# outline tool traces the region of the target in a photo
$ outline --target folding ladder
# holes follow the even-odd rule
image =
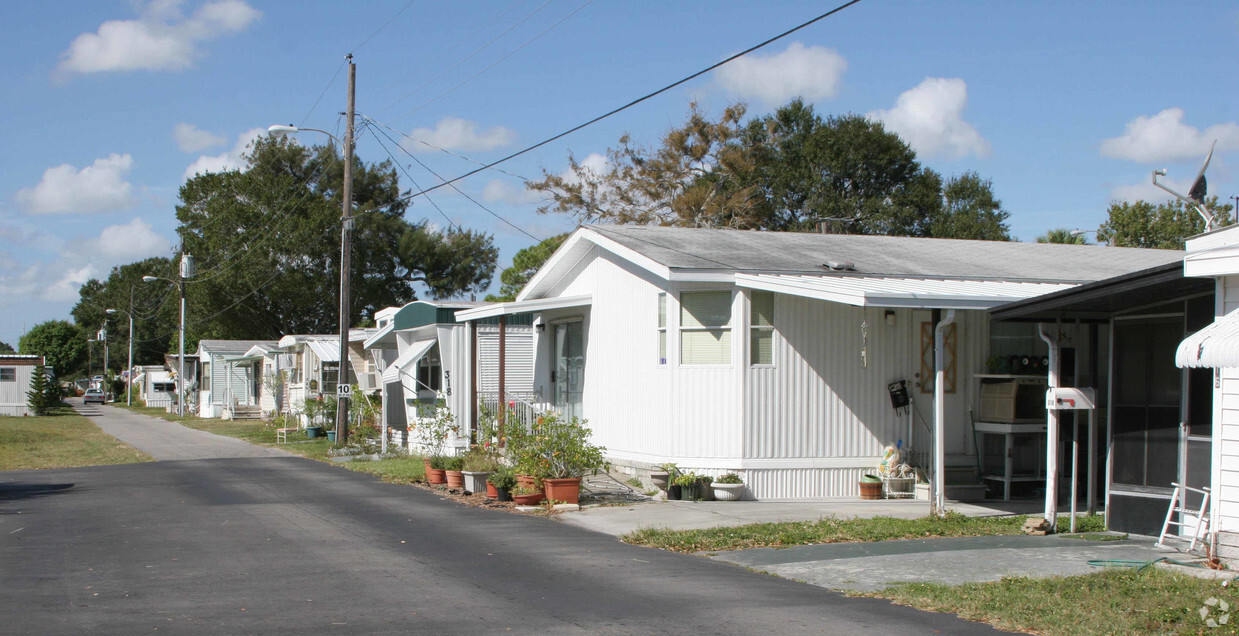
[[[1156,546],[1161,547],[1168,547],[1165,542],[1172,526],[1185,527],[1193,527],[1188,552],[1192,551],[1208,531],[1210,520],[1208,515],[1209,503],[1211,492],[1208,487],[1199,489],[1172,482],[1175,488],[1160,536]],[[1201,494],[1202,498],[1199,510],[1190,509],[1186,507],[1186,492]],[[1183,515],[1195,515],[1195,522],[1183,522]],[[1186,540],[1177,533],[1169,536],[1177,539]],[[1176,513],[1181,515],[1178,521],[1173,520]]]

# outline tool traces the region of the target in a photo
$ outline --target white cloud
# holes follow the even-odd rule
[[[33,214],[63,214],[114,211],[130,207],[134,202],[131,185],[124,179],[134,163],[130,154],[119,155],[114,153],[105,158],[98,159],[91,165],[78,170],[69,163],[46,169],[40,182],[33,187],[19,190],[16,195],[16,200],[26,212]]]
[[[417,128],[410,132],[408,136],[447,150],[462,151],[488,151],[511,144],[517,139],[515,132],[503,126],[498,126],[480,131],[477,123],[449,116],[440,120],[433,129],[427,128]],[[410,152],[421,153],[434,152],[436,149],[415,141],[405,140],[404,145]]]
[[[203,5],[191,16],[184,19],[179,10],[180,1],[162,0],[150,3],[137,20],[115,20],[103,22],[96,33],[84,33],[76,37],[61,57],[59,72],[81,74],[101,72],[145,70],[151,71],[180,70],[190,67],[201,54],[199,46],[202,42],[245,29],[262,15],[242,0],[214,0]]]
[[[597,153],[591,153],[583,159],[579,161],[579,165],[587,171],[587,178],[592,181],[604,174],[607,170],[609,165],[607,159],[604,155]],[[566,181],[570,183],[580,183],[582,180],[577,175],[569,169],[565,169],[560,175]]]
[[[195,125],[187,123],[177,123],[173,130],[173,137],[179,149],[184,152],[196,152],[210,148],[223,145],[228,141],[225,137],[198,129]]]
[[[93,265],[89,264],[73,269],[48,268],[54,271],[59,271],[61,276],[53,282],[45,286],[40,286],[37,296],[39,300],[59,302],[69,302],[78,300],[80,296],[80,289],[83,284],[92,278],[98,278],[99,272]],[[29,280],[31,272],[25,278]]]
[[[171,246],[168,238],[155,232],[151,225],[136,217],[128,223],[113,225],[103,229],[99,237],[92,239],[85,245],[83,252],[109,263],[131,262],[153,256],[167,254]]]
[[[833,49],[819,46],[807,46],[795,41],[783,52],[765,56],[752,54],[734,60],[716,71],[717,81],[721,87],[744,98],[756,98],[770,106],[780,105],[797,96],[811,102],[837,95],[843,76],[847,69],[847,61]]]
[[[267,134],[264,128],[252,128],[240,134],[232,149],[219,155],[210,156],[202,155],[189,166],[182,177],[187,180],[200,173],[216,173],[243,169],[247,167],[246,161],[243,156],[252,142],[262,136]]]
[[[514,205],[526,205],[536,203],[542,200],[543,194],[530,190],[522,186],[514,185],[502,179],[497,179],[488,182],[484,187],[482,193],[483,200],[487,202],[502,202]]]
[[[1127,123],[1123,136],[1103,140],[1100,149],[1103,156],[1140,162],[1174,161],[1192,159],[1203,161],[1210,145],[1217,139],[1217,151],[1239,150],[1239,124],[1232,122],[1217,124],[1202,131],[1183,122],[1185,111],[1178,107],[1166,109],[1151,117],[1139,116]]]
[[[959,78],[927,78],[917,86],[901,94],[892,109],[875,111],[867,114],[870,119],[882,121],[888,129],[898,134],[921,155],[959,159],[971,153],[981,158],[989,155],[990,145],[972,125],[963,120],[963,113],[967,103],[967,89],[965,81]]]

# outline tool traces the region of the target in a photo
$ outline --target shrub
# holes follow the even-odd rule
[[[463,469],[464,459],[460,456],[443,457],[443,468],[446,470],[455,471],[459,471]]]
[[[699,476],[695,473],[691,472],[687,472],[676,475],[672,482],[674,485],[685,486],[695,486],[699,480]]]
[[[497,490],[511,490],[516,484],[516,473],[510,468],[502,466],[498,468],[489,476],[488,480]]]
[[[743,483],[739,475],[733,472],[729,472],[714,480],[714,483],[729,484],[739,484]]]
[[[499,466],[499,460],[497,455],[481,448],[475,447],[463,456],[463,470],[473,472],[494,472]]]

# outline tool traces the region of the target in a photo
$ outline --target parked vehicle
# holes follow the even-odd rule
[[[91,388],[86,391],[83,400],[85,405],[92,402],[96,402],[101,405],[106,403],[106,394],[101,389],[95,388]]]

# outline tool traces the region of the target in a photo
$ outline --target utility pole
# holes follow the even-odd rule
[[[128,314],[129,322],[128,353],[126,388],[127,398],[126,402],[127,406],[132,404],[133,359],[133,330],[134,326],[133,309],[133,304],[134,290],[131,284],[130,295],[129,310]]]
[[[348,383],[350,303],[351,249],[350,243],[353,175],[355,96],[355,66],[349,53],[348,60],[349,69],[345,136],[343,152],[344,156],[343,177],[343,207],[342,211],[339,316],[340,339],[337,387]],[[336,440],[338,445],[346,445],[348,438],[348,423],[350,398],[337,389],[338,405],[336,428]]]
[[[187,260],[187,256],[184,252],[184,241],[182,238],[182,250],[178,284],[180,299],[180,312],[178,374],[178,415],[182,417],[185,415],[185,402],[187,398],[187,390],[185,374],[185,327],[186,307],[185,280],[192,261]]]

